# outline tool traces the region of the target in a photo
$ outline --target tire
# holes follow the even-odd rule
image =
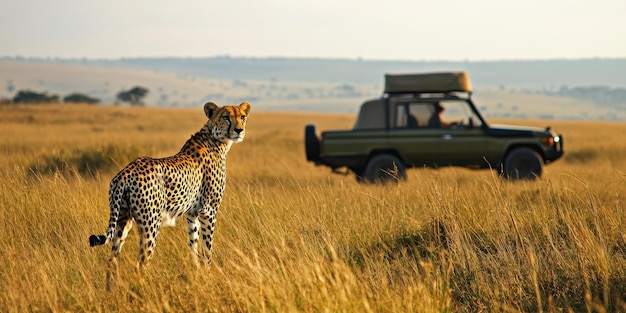
[[[356,180],[360,182],[379,183],[386,183],[390,182],[397,183],[398,181],[406,179],[406,168],[401,160],[395,156],[390,154],[379,154],[372,157],[368,162],[360,178],[358,175]]]
[[[505,178],[513,180],[534,180],[541,177],[543,168],[543,160],[537,152],[529,148],[516,148],[509,153],[506,158],[503,165],[503,174]]]
[[[316,134],[315,125],[309,124],[305,126],[305,149],[306,157],[308,161],[317,162],[320,160],[320,143],[319,139]]]

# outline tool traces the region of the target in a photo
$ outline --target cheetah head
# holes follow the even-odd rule
[[[226,106],[220,107],[214,103],[208,101],[204,106],[205,113],[209,120],[210,131],[213,137],[221,141],[229,140],[233,142],[242,142],[245,136],[245,130],[246,120],[251,108],[250,104],[248,102],[244,102],[237,106]]]

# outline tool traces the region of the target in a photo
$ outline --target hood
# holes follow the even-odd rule
[[[496,124],[494,125],[490,125],[488,132],[489,135],[496,136],[532,136],[538,134],[550,134],[550,127],[543,128],[522,126],[506,125],[502,125]]]

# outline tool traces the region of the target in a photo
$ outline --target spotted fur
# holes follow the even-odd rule
[[[211,251],[218,209],[224,193],[226,178],[226,155],[233,143],[244,140],[246,120],[250,110],[250,104],[245,102],[237,106],[226,106],[220,107],[210,102],[204,105],[204,110],[208,120],[204,126],[188,140],[177,155],[163,158],[142,157],[135,160],[122,169],[111,181],[109,194],[110,212],[109,224],[105,235],[90,235],[89,242],[91,246],[102,245],[112,241],[112,254],[109,261],[110,267],[107,276],[107,288],[111,277],[117,270],[117,258],[134,221],[139,229],[140,241],[138,264],[141,269],[147,264],[153,253],[161,226],[171,226],[178,217],[186,213],[190,247],[195,261],[197,261],[199,236],[201,232],[204,245],[203,254],[208,264],[211,262]]]

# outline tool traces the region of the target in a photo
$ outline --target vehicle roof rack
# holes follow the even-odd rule
[[[385,82],[384,93],[390,94],[447,94],[453,92],[463,92],[470,93],[472,92],[469,76],[466,72],[440,72],[438,73],[398,74],[385,74]]]
[[[419,99],[441,98],[446,99],[469,99],[472,95],[471,90],[466,92],[413,92],[392,93],[386,92],[388,93],[383,93],[382,98],[386,95],[390,97],[407,97]],[[465,93],[465,97],[461,94]]]

